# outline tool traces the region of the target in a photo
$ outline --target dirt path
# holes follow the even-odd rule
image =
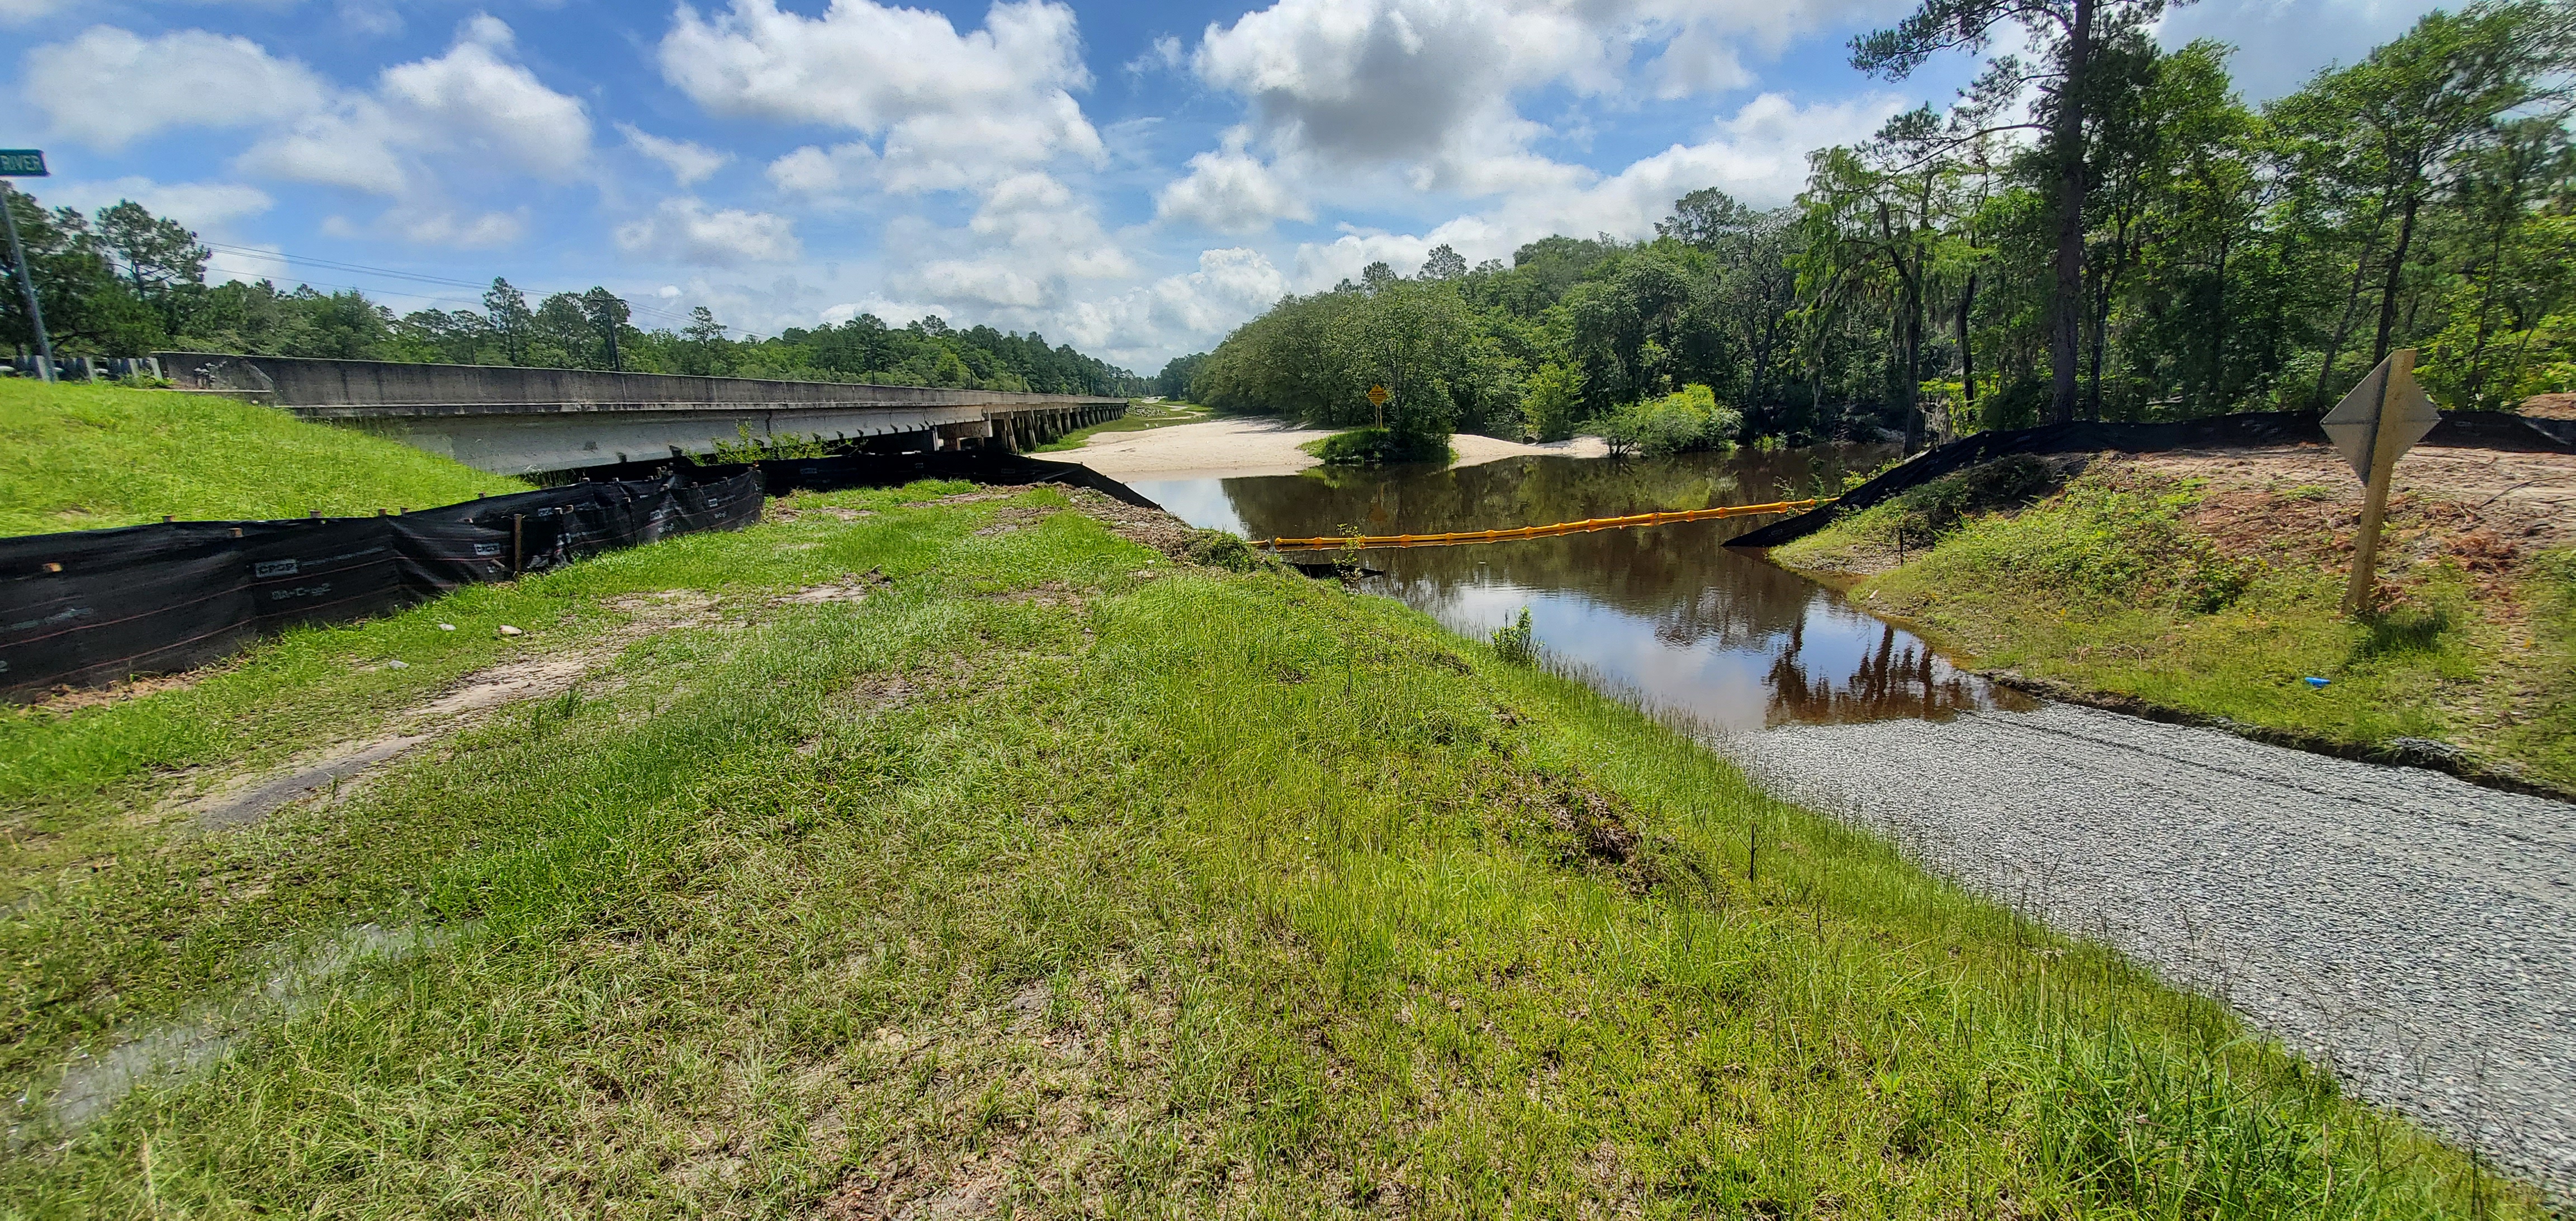
[[[1200,477],[1290,474],[1320,463],[1297,447],[1333,434],[1329,430],[1301,429],[1273,419],[1230,418],[1142,431],[1094,434],[1082,449],[1066,455],[1106,475],[1123,480],[1143,478],[1162,480]],[[1460,467],[1526,454],[1553,454],[1578,457],[1600,457],[1608,451],[1598,438],[1588,437],[1542,445],[1530,445],[1460,432],[1451,439]]]
[[[2576,1198],[2576,945],[2576,805],[2488,790],[2434,772],[2345,761],[2053,702],[2031,712],[1971,712],[1944,723],[1908,719],[1784,728],[1733,737],[1718,744],[1773,792],[1886,834],[1928,866],[2071,934],[2098,938],[2181,986],[2218,996],[2366,1097],[2395,1107],[2454,1140],[2475,1144],[2566,1198]]]

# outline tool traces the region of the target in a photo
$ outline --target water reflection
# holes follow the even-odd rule
[[[1366,585],[1423,609],[1462,634],[1482,634],[1529,607],[1540,639],[1552,654],[1642,699],[1726,728],[1747,729],[1789,722],[1949,716],[1958,710],[2024,704],[2023,698],[1957,670],[1913,635],[1856,611],[1830,591],[1722,544],[1768,519],[1731,519],[1453,547],[1370,550],[1363,561],[1385,571]],[[1525,457],[1454,470],[1405,468],[1227,479],[1137,481],[1135,487],[1187,521],[1256,538],[1331,535],[1351,526],[1370,534],[1465,531],[1800,497],[1837,485],[1844,470],[1876,466],[1895,453],[1891,447],[1855,446],[1650,460]]]

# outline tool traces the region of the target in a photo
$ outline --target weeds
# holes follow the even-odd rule
[[[1523,607],[1514,622],[1495,629],[1491,634],[1491,644],[1499,658],[1509,664],[1526,668],[1536,666],[1540,657],[1529,608]]]

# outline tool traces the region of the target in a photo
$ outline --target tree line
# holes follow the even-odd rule
[[[1393,427],[1555,437],[1635,403],[1701,384],[1742,413],[1744,434],[1801,440],[1890,429],[1919,444],[1929,429],[1971,430],[2080,419],[2161,420],[2245,410],[2323,410],[2395,347],[2420,349],[2419,374],[2446,407],[2511,410],[2530,395],[2576,389],[2576,158],[2567,129],[2576,70],[2576,7],[2542,0],[2493,0],[2426,16],[2405,34],[2263,106],[2248,106],[2233,87],[2221,43],[2160,48],[2148,33],[2162,0],[1928,0],[1900,24],[1854,40],[1854,65],[1896,79],[1949,48],[1980,52],[2016,25],[2024,52],[1994,58],[1952,107],[1899,114],[1868,141],[1813,152],[1806,187],[1791,206],[1755,210],[1713,189],[1685,195],[1647,241],[1551,236],[1473,267],[1443,245],[1409,278],[1380,263],[1326,292],[1283,299],[1212,350],[1168,367],[1198,401],[1342,426],[1373,420],[1367,387],[1389,386]]]
[[[72,208],[45,209],[32,196],[0,183],[24,243],[50,338],[60,355],[138,355],[157,350],[631,371],[1117,396],[1151,393],[1151,381],[1038,335],[952,326],[934,314],[897,328],[869,313],[835,324],[739,338],[702,305],[679,328],[638,328],[630,304],[603,287],[531,297],[504,278],[495,278],[476,309],[422,309],[399,315],[355,289],[281,288],[272,281],[207,283],[210,250],[186,227],[126,200],[87,216]],[[35,336],[12,270],[1,268],[0,341],[31,351]]]

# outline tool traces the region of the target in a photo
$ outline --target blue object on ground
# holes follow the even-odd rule
[[[2313,689],[2322,689],[2329,685],[2331,680],[2321,677],[2310,676],[2302,680]]]

